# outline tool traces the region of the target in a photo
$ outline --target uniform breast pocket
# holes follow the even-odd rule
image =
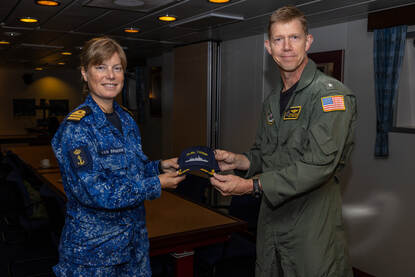
[[[124,153],[120,153],[118,154],[113,154],[103,155],[101,159],[101,167],[106,171],[112,172],[117,171],[124,171],[127,169],[128,165],[126,157]]]

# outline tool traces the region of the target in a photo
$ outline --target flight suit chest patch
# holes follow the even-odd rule
[[[273,115],[271,111],[268,111],[267,115],[266,116],[266,121],[268,125],[272,125],[275,121],[273,117]]]
[[[294,107],[290,107],[286,112],[285,110],[283,120],[294,120],[298,119],[299,116],[301,111],[301,106],[292,106]]]

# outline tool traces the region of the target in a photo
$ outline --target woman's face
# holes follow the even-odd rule
[[[89,89],[92,96],[97,102],[104,101],[113,100],[121,91],[123,87],[124,81],[124,71],[121,62],[121,60],[118,53],[114,53],[108,60],[104,60],[102,64],[94,65],[88,65],[88,68],[85,72],[85,68],[81,68],[81,72],[84,79],[88,84]]]

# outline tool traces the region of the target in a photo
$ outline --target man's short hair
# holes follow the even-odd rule
[[[304,14],[296,7],[294,6],[284,6],[273,12],[273,13],[270,17],[268,27],[268,36],[270,39],[271,33],[271,28],[273,24],[278,23],[286,23],[291,21],[295,19],[298,19],[302,25],[305,34],[307,35],[308,33],[308,24]]]

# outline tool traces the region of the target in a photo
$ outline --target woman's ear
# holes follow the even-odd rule
[[[87,82],[87,73],[84,67],[82,65],[81,69],[81,73],[84,81]]]

